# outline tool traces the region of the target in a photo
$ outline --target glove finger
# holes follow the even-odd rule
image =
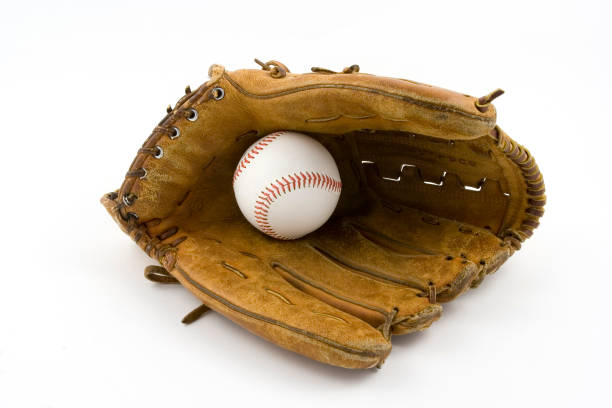
[[[394,248],[402,244],[396,240],[393,245],[386,244],[389,238],[377,231],[347,220],[343,222],[334,222],[315,234],[311,239],[316,248],[327,256],[351,265],[353,269],[367,271],[376,278],[404,285],[426,293],[434,291],[436,301],[449,301],[467,289],[472,281],[477,276],[479,269],[473,262],[463,258],[435,252],[431,250],[412,246],[405,248],[401,252]]]
[[[239,251],[254,253],[267,261],[277,273],[293,286],[337,308],[360,318],[373,326],[382,330],[385,325],[395,334],[405,333],[426,328],[441,315],[441,306],[430,301],[431,290],[427,284],[419,286],[411,282],[404,282],[386,278],[383,272],[356,267],[350,263],[330,256],[323,245],[314,245],[307,239],[292,241],[281,241],[270,238],[260,233],[244,222],[238,221],[230,226],[226,223],[215,226],[209,226],[208,232],[218,236],[223,232],[224,242]]]
[[[364,321],[315,298],[286,282],[268,264],[248,253],[241,253],[228,249],[223,243],[204,234],[197,232],[188,235],[186,240],[182,242],[180,256],[172,273],[181,283],[200,298],[204,304],[221,313],[250,331],[283,347],[329,364],[353,368],[367,368],[381,363],[391,350],[390,342],[377,330]]]
[[[416,289],[377,276],[377,271],[356,268],[340,259],[331,256],[319,247],[314,247],[307,244],[300,244],[292,246],[276,256],[272,264],[276,271],[292,285],[313,296],[339,309],[356,316],[382,331],[387,338],[389,334],[403,334],[427,328],[440,316],[442,309],[440,305],[429,302],[429,292]]]
[[[467,259],[478,266],[478,275],[472,283],[472,287],[478,284],[486,274],[494,272],[511,254],[511,250],[508,245],[489,230],[434,216],[412,208],[396,205],[375,205],[367,214],[354,217],[352,220],[362,234],[375,241],[395,253],[410,255],[422,253],[441,254],[455,258]]]

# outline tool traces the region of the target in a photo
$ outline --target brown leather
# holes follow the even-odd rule
[[[203,301],[206,306],[221,313],[247,329],[279,345],[325,363],[350,368],[364,368],[380,365],[391,351],[390,336],[425,329],[442,314],[439,302],[449,301],[496,270],[536,229],[545,201],[543,177],[529,152],[511,139],[495,124],[496,112],[490,101],[500,94],[499,90],[479,99],[411,81],[361,74],[355,65],[339,73],[319,68],[308,74],[293,74],[282,64],[271,60],[260,70],[225,71],[222,66],[211,66],[209,81],[184,96],[153,131],[134,160],[119,191],[105,195],[101,201],[124,231],[171,274],[148,270],[149,279],[168,282],[175,278]],[[341,172],[343,191],[335,214],[322,229],[296,241],[279,241],[264,235],[249,225],[238,210],[232,191],[232,173],[243,151],[259,137],[278,130],[292,130],[308,134],[323,143],[333,155]]]

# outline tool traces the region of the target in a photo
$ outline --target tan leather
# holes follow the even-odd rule
[[[350,368],[364,368],[380,365],[391,351],[390,335],[408,333],[426,328],[441,315],[441,303],[452,299],[496,270],[536,228],[545,203],[543,179],[530,153],[495,126],[496,113],[488,98],[476,98],[414,82],[362,74],[352,67],[340,73],[291,74],[281,63],[262,64],[265,69],[228,72],[221,66],[212,66],[209,81],[183,97],[155,129],[135,159],[120,190],[102,197],[103,204],[126,233],[208,306],[251,331],[279,345],[325,363]],[[259,137],[277,130],[292,130],[309,134],[328,147],[339,167],[344,188],[335,214],[322,229],[296,241],[279,241],[261,234],[242,217],[233,197],[232,174],[243,151]]]

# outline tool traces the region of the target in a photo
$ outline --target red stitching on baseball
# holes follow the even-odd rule
[[[250,164],[250,161],[247,159],[252,159],[256,158],[251,154],[259,154],[259,151],[263,150],[263,147],[268,145],[272,142],[279,136],[285,132],[274,132],[261,139],[256,145],[251,148],[238,165],[236,170],[233,176],[233,184],[238,177],[246,167],[246,164]]]
[[[341,192],[341,181],[335,180],[328,175],[316,172],[305,172],[293,173],[276,180],[262,190],[254,207],[254,216],[257,224],[260,230],[273,237],[285,240],[290,239],[277,233],[269,223],[268,214],[271,205],[282,195],[297,189],[306,188],[320,188],[335,192]],[[285,132],[279,131],[270,134],[264,137],[246,153],[237,167],[233,177],[233,184],[237,179],[247,166],[262,150]]]
[[[261,231],[275,238],[285,240],[291,239],[281,235],[275,231],[273,227],[269,224],[268,211],[273,203],[282,195],[297,189],[307,188],[320,188],[334,192],[340,192],[342,185],[341,181],[333,179],[331,176],[317,172],[299,172],[282,177],[284,184],[277,179],[264,189],[258,197],[261,201],[256,201],[254,208],[254,218]],[[287,180],[287,176],[291,181]],[[276,193],[272,189],[276,189]],[[266,193],[267,190],[271,194]]]

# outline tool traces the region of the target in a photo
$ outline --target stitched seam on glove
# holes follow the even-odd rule
[[[341,344],[327,338],[315,334],[302,329],[285,324],[279,321],[259,314],[253,313],[233,303],[211,291],[194,280],[183,269],[176,265],[175,268],[186,281],[195,287],[204,294],[234,311],[249,317],[266,322],[291,331],[295,333],[300,334],[328,345],[345,352],[366,357],[381,357],[381,354],[365,350],[358,349]]]
[[[433,103],[416,99],[410,96],[392,93],[375,88],[358,86],[345,84],[328,84],[310,85],[292,88],[287,90],[268,94],[256,94],[248,91],[242,87],[226,73],[222,76],[240,92],[249,97],[260,99],[267,99],[274,98],[304,91],[329,88],[343,89],[374,94],[388,97],[396,99],[418,106],[432,110],[453,113],[475,120],[493,124],[496,120],[484,117],[464,111],[452,106],[439,103]]]

